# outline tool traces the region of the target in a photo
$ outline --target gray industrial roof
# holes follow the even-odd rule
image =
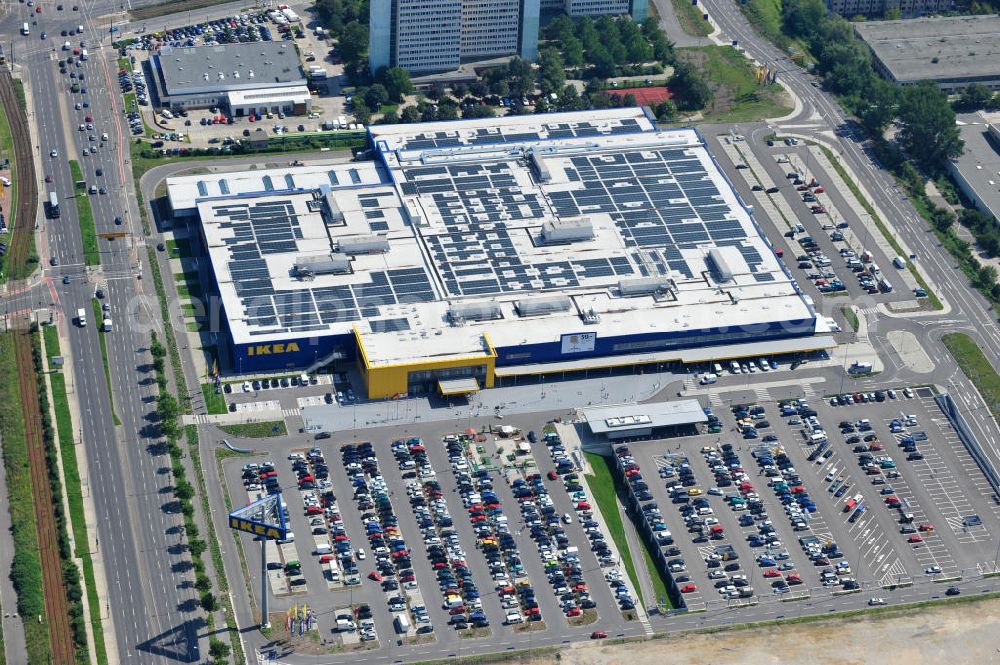
[[[274,42],[259,42],[179,48],[163,47],[158,54],[158,61],[167,95],[196,93],[206,90],[230,90],[284,86],[293,83],[305,83],[296,49],[290,43],[278,41]]]
[[[966,192],[968,197],[978,199],[977,207],[989,211],[996,219],[1000,219],[1000,152],[987,138],[989,125],[986,117],[982,114],[959,115],[961,136],[965,143],[965,149],[962,155],[951,162],[952,171],[963,181],[971,192]],[[1000,128],[1000,121],[994,124]]]
[[[902,20],[858,22],[854,24],[855,31],[869,46],[895,80],[902,83],[925,80],[980,78],[1000,75],[1000,15],[978,15],[974,16],[932,17]]]
[[[706,422],[707,417],[699,401],[695,399],[687,399],[666,402],[639,404],[623,404],[588,408],[581,410],[593,434],[625,431],[636,429],[649,429]]]

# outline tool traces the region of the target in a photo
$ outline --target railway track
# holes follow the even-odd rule
[[[75,648],[70,624],[69,607],[63,583],[62,566],[59,549],[59,532],[54,510],[55,501],[49,481],[41,422],[40,406],[37,392],[40,379],[35,370],[33,358],[29,315],[25,313],[11,319],[18,370],[18,378],[29,458],[33,499],[42,571],[43,589],[53,665],[72,665],[75,661]],[[8,274],[12,267],[23,268],[28,263],[38,199],[38,189],[34,171],[31,141],[24,109],[20,109],[9,71],[3,68],[0,72],[0,102],[7,112],[12,136],[19,194],[7,259]],[[17,292],[16,284],[11,290]]]

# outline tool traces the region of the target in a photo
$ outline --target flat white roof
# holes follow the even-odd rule
[[[603,434],[634,430],[647,430],[655,428],[707,422],[707,417],[700,403],[695,399],[639,404],[621,404],[580,409],[593,434]]]
[[[171,177],[166,179],[168,200],[175,215],[182,216],[195,214],[197,199],[245,194],[260,194],[272,190],[300,189],[313,190],[326,186],[335,187],[353,187],[359,185],[375,185],[385,182],[384,171],[373,162],[356,162],[346,163],[340,161],[331,163],[315,162],[302,166],[262,169],[234,172],[223,172]]]
[[[485,338],[496,349],[543,343],[562,343],[567,361],[588,345],[571,339],[614,338],[707,332],[697,343],[724,344],[733,331],[764,331],[784,322],[797,327],[816,318],[694,129],[657,131],[638,108],[607,111],[375,127],[370,132],[388,171],[369,162],[169,178],[168,195],[175,210],[197,206],[236,344],[358,332],[372,364],[406,363],[434,357],[485,354]],[[296,258],[334,253],[341,238],[376,234],[388,239],[388,252],[354,256],[350,274],[319,275],[307,282],[291,273]],[[541,226],[556,220],[586,220],[594,237],[568,236],[565,245],[542,241]],[[467,302],[488,305],[499,319],[452,321],[448,309]],[[619,289],[620,282],[651,278],[664,288],[628,298]],[[562,297],[566,306],[535,316],[521,316],[534,299]],[[674,352],[637,343],[616,353]],[[328,192],[338,211],[336,223],[328,216],[322,194]],[[724,276],[710,253],[725,257]],[[542,159],[545,177],[530,163]]]
[[[310,93],[308,87],[303,84],[276,88],[231,90],[227,93],[228,101],[231,106],[246,106],[256,104],[275,104],[284,102],[299,103],[310,100]]]

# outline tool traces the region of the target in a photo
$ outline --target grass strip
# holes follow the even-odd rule
[[[855,182],[847,173],[843,166],[830,149],[817,143],[840,177],[847,185],[853,195],[866,211],[882,235],[899,256],[907,256],[897,240],[889,231],[885,224],[876,213],[873,206],[863,195]],[[943,305],[938,297],[930,288],[924,278],[911,261],[907,260],[906,265],[922,289],[926,292],[933,309],[937,311],[943,309]]]
[[[674,608],[668,592],[666,583],[660,570],[653,559],[647,543],[643,539],[643,557],[648,570],[652,585],[657,597],[656,601],[658,605],[665,605],[669,610]]]
[[[77,210],[83,245],[85,264],[89,266],[100,264],[95,221],[87,193],[78,187],[74,197]],[[75,183],[83,180],[83,176],[78,163],[74,160],[70,160],[70,168]]]
[[[213,520],[208,498],[204,469],[200,456],[197,427],[189,424],[185,429],[189,447],[189,453],[196,473],[201,499],[202,508],[209,534],[209,545],[215,570],[231,645],[235,663],[241,663],[245,660],[238,627],[235,620],[234,610],[230,601],[228,581],[225,574],[221,548]]]
[[[587,452],[585,455],[593,471],[593,475],[585,475],[591,494],[598,506],[617,549],[633,587],[644,607],[645,605],[635,566],[628,543],[619,507],[613,473],[608,460],[601,455]]]
[[[712,32],[712,26],[704,17],[704,13],[690,2],[685,0],[671,0],[674,14],[677,19],[679,25],[684,33],[696,37],[705,37]]]
[[[0,333],[0,374],[9,380],[0,381],[0,430],[8,493],[8,508],[11,519],[11,535],[14,551],[10,577],[18,597],[17,608],[24,626],[27,649],[27,663],[48,664],[52,657],[44,602],[41,564],[34,507],[24,419],[21,409],[18,382],[14,379],[18,374],[13,332]]]
[[[842,307],[842,311],[848,323],[854,332],[858,332],[860,324],[858,316],[852,307],[846,306]]]
[[[951,353],[968,379],[973,383],[988,406],[995,420],[1000,424],[1000,376],[978,346],[973,338],[963,333],[950,333],[942,336],[942,341]]]
[[[55,371],[49,375],[56,421],[61,459],[65,481],[65,489],[76,547],[75,555],[81,560],[86,587],[87,600],[94,643],[95,654],[100,665],[107,665],[108,659],[101,619],[101,612],[87,534],[80,477],[75,449],[64,375]],[[49,330],[55,330],[55,326],[43,326],[47,352],[49,351]]]
[[[121,422],[115,411],[114,405],[112,385],[106,339],[105,338],[106,332],[104,331],[103,322],[104,317],[100,301],[96,298],[91,299],[94,318],[94,325],[98,327],[98,334],[102,355],[104,370],[114,425],[121,425]]]
[[[152,247],[147,246],[148,257],[155,288],[160,302],[162,320],[164,327],[165,346],[169,355],[177,389],[177,399],[180,405],[185,411],[189,409],[190,402],[185,383],[177,342],[170,319],[170,312],[160,269],[155,251]]]
[[[58,334],[58,329],[53,325],[46,325],[42,327],[46,351],[49,358],[61,355],[61,349]]]
[[[259,422],[219,425],[220,429],[235,437],[254,438],[264,438],[280,436],[284,436],[287,432],[285,424],[283,420],[276,421],[263,421]]]
[[[209,7],[219,4],[218,0],[170,0],[168,1],[131,9],[129,13],[132,19],[140,21]]]
[[[207,411],[210,414],[218,414],[227,413],[228,411],[224,395],[216,392],[215,385],[213,382],[202,383],[201,387]]]

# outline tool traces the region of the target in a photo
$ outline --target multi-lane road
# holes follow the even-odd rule
[[[141,262],[145,254],[128,159],[129,135],[117,82],[116,52],[110,47],[106,28],[99,27],[97,17],[117,9],[117,3],[81,2],[77,12],[68,1],[61,12],[47,2],[39,15],[23,4],[12,4],[0,27],[5,42],[14,41],[15,71],[25,80],[41,178],[49,175],[53,181],[43,185],[42,197],[52,190],[59,195],[63,215],[58,220],[46,220],[39,248],[47,288],[40,292],[54,299],[63,333],[68,338],[76,375],[75,390],[81,413],[80,426],[87,457],[87,482],[96,511],[90,543],[103,563],[107,601],[100,611],[116,632],[116,643],[109,646],[112,662],[145,663],[200,661],[199,640],[206,639],[189,557],[182,545],[181,517],[173,511],[169,458],[157,447],[153,419],[155,389],[149,352],[150,302],[156,298],[141,280]],[[68,162],[72,158],[80,163],[87,184],[106,188],[107,194],[89,196],[98,233],[124,232],[122,239],[99,239],[101,266],[86,267],[74,197],[84,191],[75,189]],[[107,342],[115,411],[122,425],[114,425],[98,337],[99,320],[80,328],[74,319],[78,307],[90,312],[96,288],[102,288],[116,325]],[[59,73],[58,60],[68,55],[60,46],[64,40],[85,41],[92,57],[80,66],[67,69],[83,75],[87,94],[71,94],[69,77]],[[61,38],[60,32],[83,24],[85,34]],[[92,116],[94,130],[76,131],[87,115]],[[18,34],[22,21],[33,22],[30,37]],[[95,154],[84,156],[89,146],[99,146]],[[90,107],[74,109],[87,100]]]

